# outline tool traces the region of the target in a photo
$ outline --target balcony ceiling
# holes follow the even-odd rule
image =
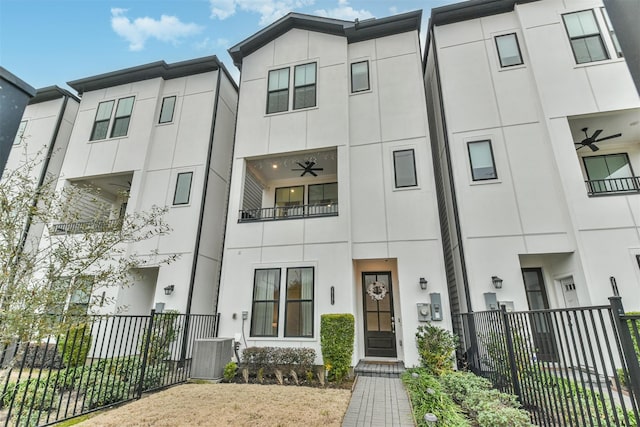
[[[613,148],[635,144],[640,144],[640,109],[633,109],[631,110],[626,110],[570,117],[569,123],[574,142],[582,141],[585,137],[584,133],[581,129],[587,127],[589,137],[598,129],[602,129],[602,133],[599,136],[600,138],[619,133],[623,133],[621,137],[611,139],[596,143],[597,146],[602,149]]]
[[[315,161],[314,168],[323,168],[323,171],[313,171],[318,175],[315,177],[309,173],[306,173],[303,178],[308,179],[316,179],[320,180],[324,177],[335,177],[337,174],[337,150],[330,150],[306,152],[288,153],[282,155],[278,155],[251,159],[247,159],[247,163],[250,170],[265,182],[288,179],[295,179],[300,177],[303,171],[299,170],[294,171],[291,169],[302,169],[297,163],[304,164],[305,161]]]
[[[74,180],[73,183],[79,185],[87,185],[95,188],[99,188],[101,192],[117,196],[130,190],[133,174],[129,173],[128,174],[110,175],[88,178],[80,180]]]

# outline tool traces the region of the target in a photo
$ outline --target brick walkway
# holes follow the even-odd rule
[[[392,426],[413,427],[414,425],[410,402],[401,380],[398,378],[358,376],[355,388],[342,424],[343,427],[358,427],[362,426],[383,427]]]

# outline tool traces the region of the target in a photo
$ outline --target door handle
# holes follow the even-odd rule
[[[391,331],[394,335],[395,333],[395,318],[393,317],[391,317]]]

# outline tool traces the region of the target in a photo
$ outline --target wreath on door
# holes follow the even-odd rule
[[[382,300],[387,294],[388,290],[387,286],[383,283],[378,281],[374,281],[367,286],[367,293],[373,300],[378,301]]]

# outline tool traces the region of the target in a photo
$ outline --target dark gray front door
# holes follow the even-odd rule
[[[557,352],[555,340],[555,336],[553,332],[553,321],[551,313],[542,311],[530,313],[530,318],[535,349],[538,360],[550,362],[557,362]],[[522,271],[529,307],[530,310],[549,310],[549,305],[542,270],[541,268],[523,268]]]
[[[364,319],[365,345],[365,356],[376,357],[397,357],[396,349],[395,328],[392,293],[391,272],[364,272],[362,276]]]

